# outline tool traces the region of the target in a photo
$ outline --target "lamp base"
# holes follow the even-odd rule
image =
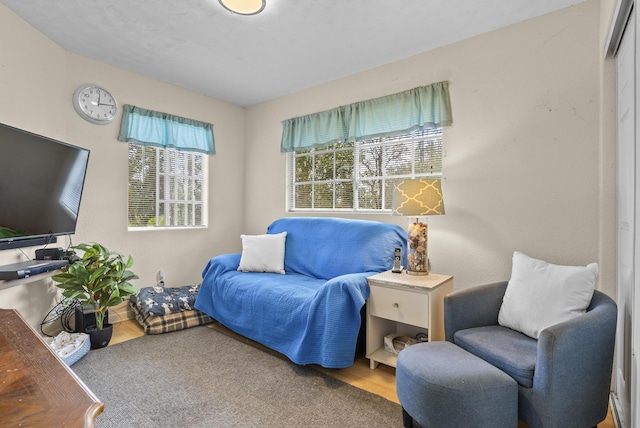
[[[410,223],[408,229],[408,247],[407,264],[406,272],[410,275],[428,275],[429,270],[428,265],[427,236],[427,225],[426,221],[423,222],[416,218],[415,222]]]
[[[429,275],[429,272],[427,271],[415,271],[405,270],[406,274],[416,276],[424,276]]]

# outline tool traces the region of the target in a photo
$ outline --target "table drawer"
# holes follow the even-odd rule
[[[370,286],[371,294],[368,302],[370,315],[412,325],[429,328],[429,295],[415,292],[376,286]]]

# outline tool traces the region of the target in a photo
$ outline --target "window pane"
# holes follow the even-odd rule
[[[314,208],[333,208],[333,184],[316,184],[314,188]]]
[[[379,177],[383,175],[383,148],[378,145],[366,145],[361,149],[360,162],[360,177]]]
[[[165,212],[165,222],[166,226],[175,226],[175,204],[170,202],[166,203],[165,204],[166,209]]]
[[[202,180],[198,179],[194,179],[194,197],[195,201],[201,201],[202,199],[202,189],[203,185],[202,184]],[[198,224],[200,223],[195,223]]]
[[[411,174],[411,149],[412,143],[395,143],[397,144],[392,144],[385,148],[386,160],[384,167],[385,171],[385,175],[390,176]]]
[[[176,215],[175,224],[181,226],[187,225],[186,220],[186,208],[184,204],[175,204],[176,208]]]
[[[314,179],[317,181],[331,180],[334,176],[334,155],[332,151],[328,153],[322,153],[315,156],[314,175]]]
[[[176,152],[174,151],[167,151],[169,165],[168,163],[168,173],[173,175],[176,174]]]
[[[441,143],[425,140],[424,140],[417,143],[415,149],[415,165],[416,173],[433,174],[442,174],[442,148]]]
[[[169,194],[167,195],[167,199],[171,200],[175,200],[177,199],[176,194],[176,178],[172,176],[169,176],[169,188],[168,190]]]
[[[382,205],[382,195],[381,190],[382,180],[363,180],[359,188],[359,203],[361,209],[381,209]]]
[[[309,209],[313,207],[311,198],[312,192],[312,184],[306,184],[302,185],[295,185],[296,190],[295,197],[296,195],[295,202],[295,208],[305,208]]]
[[[160,176],[161,179],[158,184],[158,198],[161,200],[168,199],[168,195],[166,193],[165,184],[166,186],[166,181],[164,180],[164,176]]]
[[[130,225],[139,226],[146,226],[150,219],[155,218],[155,207],[154,203],[156,190],[155,183],[156,159],[156,151],[147,147],[133,145],[129,151],[129,184],[128,189],[129,211],[128,216]]]
[[[295,156],[295,182],[308,182],[312,180],[312,176],[313,158],[310,156],[305,156],[299,157]]]
[[[195,211],[194,224],[203,224],[202,210],[202,206],[200,204],[196,204],[195,207]]]
[[[353,165],[340,165],[337,167],[336,174],[336,179],[352,179],[353,177]]]
[[[162,203],[164,204],[159,204],[157,223],[158,226],[167,226],[166,222],[166,218],[165,214],[166,210],[166,204]]]
[[[335,189],[336,199],[335,204],[335,208],[345,209],[349,209],[354,207],[353,188],[353,184],[350,182],[340,182],[336,184]]]
[[[188,196],[187,197],[186,184],[187,186],[186,180],[182,177],[178,177],[176,180],[176,199],[182,201],[187,200]]]

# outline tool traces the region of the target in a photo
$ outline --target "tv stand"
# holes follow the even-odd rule
[[[0,266],[0,280],[10,280],[21,279],[34,276],[46,272],[58,270],[67,266],[68,264],[68,260],[28,260],[26,261]]]
[[[12,280],[0,280],[0,291],[6,289],[17,286],[29,283],[34,282],[48,278],[60,272],[60,270],[56,270],[54,271],[50,271],[24,278]]]

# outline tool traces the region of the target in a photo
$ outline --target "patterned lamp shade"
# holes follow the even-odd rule
[[[392,214],[402,216],[412,216],[416,217],[428,215],[440,215],[445,214],[444,203],[443,199],[440,179],[414,179],[410,180],[403,180],[395,187],[392,199]]]
[[[395,187],[392,199],[393,215],[408,216],[416,217],[415,221],[409,224],[408,233],[408,249],[406,273],[412,275],[428,275],[429,264],[427,244],[428,234],[426,222],[419,221],[418,217],[430,215],[441,215],[445,213],[440,179],[415,179],[411,180],[403,180]]]

